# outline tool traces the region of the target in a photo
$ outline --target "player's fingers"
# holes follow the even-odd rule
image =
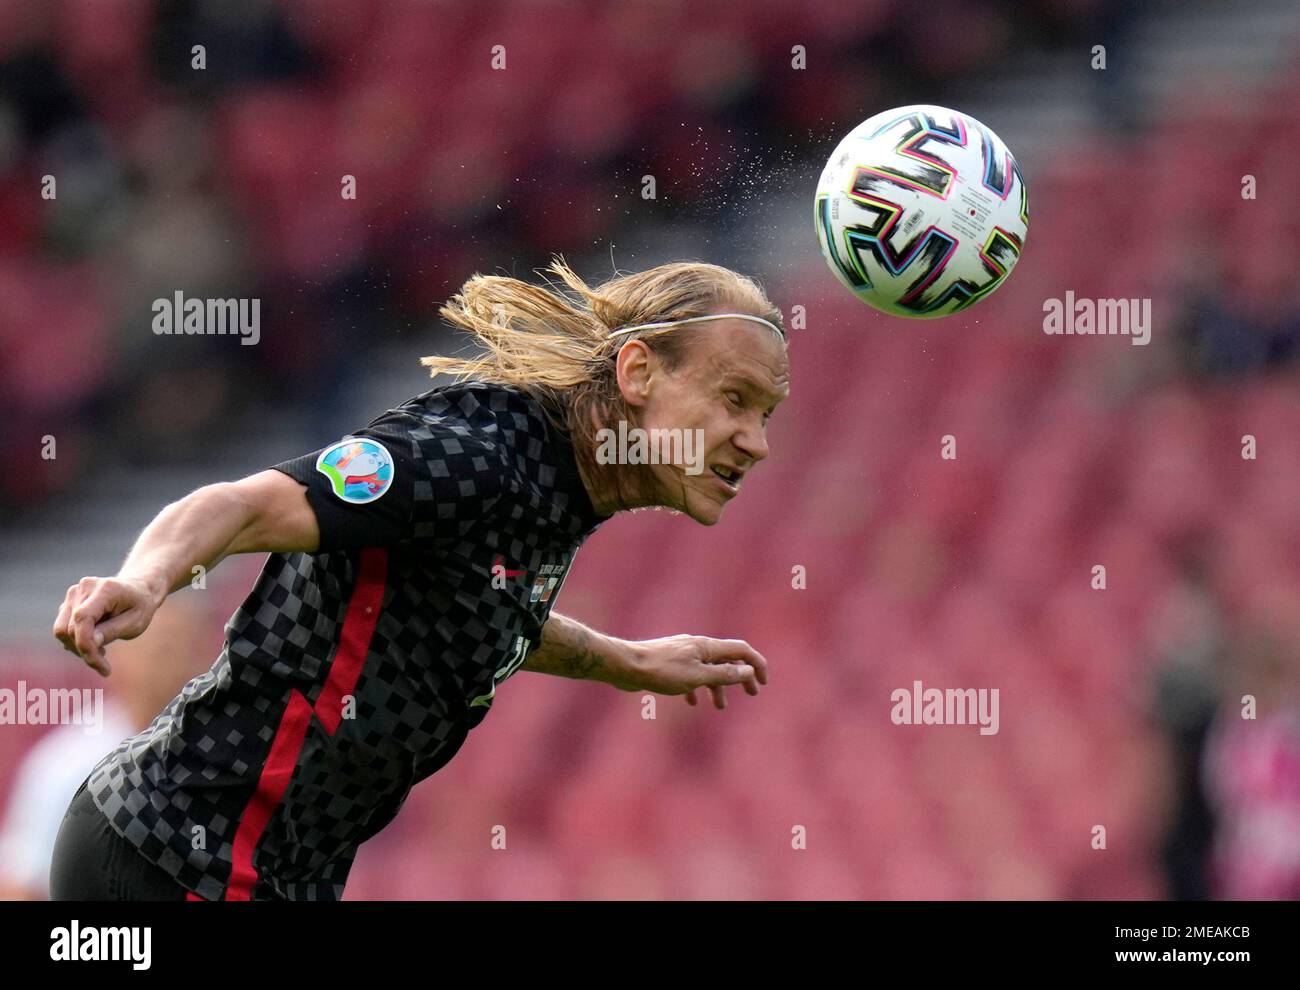
[[[768,661],[761,653],[746,643],[749,655],[747,659],[753,667],[754,666],[758,683],[764,684],[768,684],[768,670],[769,666]]]
[[[117,639],[133,638],[143,632],[147,625],[142,612],[139,608],[131,608],[121,613],[99,622],[95,628],[96,637],[102,637],[101,646],[105,646]]]
[[[702,638],[702,644],[707,662],[713,663],[725,661],[746,663],[754,668],[756,680],[761,684],[766,684],[768,680],[768,662],[764,656],[744,640]]]
[[[715,685],[710,687],[715,706],[719,710],[724,710],[726,706],[724,687]]]
[[[73,621],[75,631],[74,650],[86,664],[102,676],[107,677],[111,672],[102,643],[102,637],[92,626],[86,632],[85,617],[78,621],[75,609]]]
[[[88,634],[84,633],[79,626],[77,637],[77,653],[86,664],[103,676],[108,676],[108,667],[105,654],[101,644],[95,640],[98,635],[92,628]],[[87,634],[90,639],[86,639]]]
[[[77,585],[72,585],[67,591],[55,619],[53,627],[53,633],[55,637],[66,650],[73,651],[74,647],[70,630],[70,619],[71,613],[78,600],[79,589]]]
[[[697,703],[694,690],[686,691],[685,697],[688,704],[696,707]]]
[[[74,609],[71,616],[72,634],[74,645],[79,653],[84,657],[89,656],[95,649],[97,645],[94,640],[95,625],[99,615],[83,600]]]
[[[109,677],[111,674],[111,667],[107,659],[106,654],[101,648],[87,658],[83,658],[88,667],[94,670],[103,677]]]
[[[708,687],[721,686],[742,683],[754,677],[754,668],[747,664],[725,663],[706,663],[699,666],[699,685]]]
[[[98,621],[103,615],[111,613],[114,597],[113,591],[101,584],[86,597],[73,609],[71,617],[74,641],[78,652],[85,662],[104,676],[108,676],[108,668],[103,649],[104,636],[95,629]]]

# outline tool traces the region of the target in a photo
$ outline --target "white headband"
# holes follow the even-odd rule
[[[687,323],[734,318],[756,322],[770,329],[784,341],[786,336],[779,327],[767,320],[750,314],[734,313],[725,313],[685,318],[676,320],[643,324],[621,328],[611,331],[608,336],[612,337],[622,334],[643,330],[667,328]]]

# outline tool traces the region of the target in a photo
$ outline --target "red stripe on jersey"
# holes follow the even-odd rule
[[[205,901],[205,899],[191,891],[186,891],[186,902],[195,901]]]
[[[291,779],[312,712],[310,704],[302,694],[293,690],[283,714],[255,790],[242,816],[232,846],[232,870],[225,896],[225,900],[250,900],[258,876],[252,861],[254,850]]]
[[[360,552],[358,577],[346,613],[338,647],[325,684],[314,709],[300,692],[292,691],[255,790],[242,816],[232,846],[232,869],[225,900],[250,900],[258,875],[253,863],[253,853],[290,781],[298,760],[311,716],[315,714],[324,729],[332,736],[342,718],[342,698],[354,689],[364,663],[378,618],[387,576],[387,552],[380,548],[367,548]]]
[[[359,574],[345,618],[336,655],[314,709],[317,718],[328,733],[334,734],[342,717],[342,699],[352,693],[359,678],[379,616],[387,577],[387,552],[380,548],[368,548],[360,551]]]

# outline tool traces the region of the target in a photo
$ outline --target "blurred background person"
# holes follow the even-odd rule
[[[176,595],[141,637],[121,642],[113,659],[123,662],[110,679],[94,686],[105,688],[101,731],[90,733],[81,725],[60,725],[50,729],[25,754],[15,772],[0,833],[0,900],[47,899],[51,851],[67,804],[93,766],[120,741],[148,726],[188,679],[207,669],[220,643],[209,620],[193,601],[193,593]]]
[[[1203,900],[1211,896],[1209,871],[1215,819],[1205,787],[1204,765],[1207,741],[1223,689],[1225,619],[1222,606],[1213,589],[1212,534],[1198,531],[1169,549],[1170,558],[1178,563],[1180,573],[1162,609],[1153,616],[1153,647],[1157,656],[1155,714],[1166,736],[1167,758],[1167,825],[1160,852],[1169,897],[1180,900]]]
[[[1216,820],[1211,871],[1213,896],[1227,900],[1300,900],[1300,589],[1294,587],[1265,599],[1243,627],[1231,654],[1233,661],[1207,745],[1203,767],[1205,785]],[[1267,605],[1271,614],[1261,614]]]

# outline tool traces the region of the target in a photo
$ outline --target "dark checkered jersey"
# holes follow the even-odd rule
[[[211,670],[191,680],[149,727],[124,741],[93,770],[89,786],[96,803],[123,837],[202,899],[338,900],[359,844],[393,820],[413,785],[445,765],[488,711],[496,691],[536,647],[576,552],[600,522],[580,478],[569,438],[546,415],[539,401],[521,391],[479,381],[433,388],[320,451],[274,466],[304,484],[322,536],[316,553],[271,553],[252,591],[226,625],[224,646]]]

